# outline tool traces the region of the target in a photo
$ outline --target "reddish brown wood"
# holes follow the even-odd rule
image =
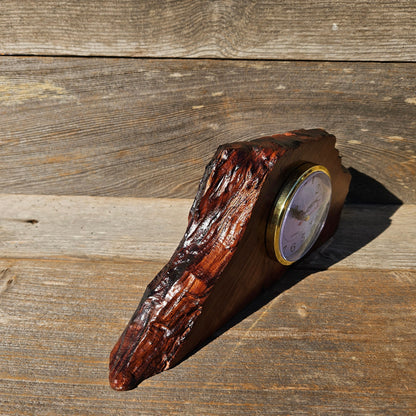
[[[182,240],[170,260],[149,285],[137,309],[113,350],[110,359],[110,385],[117,390],[126,390],[134,388],[143,380],[177,364],[198,345],[212,334],[262,291],[282,275],[286,267],[274,260],[267,254],[265,242],[266,225],[277,193],[290,170],[301,161],[324,164],[331,173],[333,192],[330,211],[325,227],[317,244],[321,243],[333,234],[338,223],[340,213],[348,188],[350,177],[341,164],[335,145],[335,137],[322,130],[301,130],[245,142],[221,145],[207,167],[189,215],[188,227]]]

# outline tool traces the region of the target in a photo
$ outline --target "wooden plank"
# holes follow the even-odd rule
[[[414,22],[416,6],[412,0],[384,1],[347,0],[325,1],[312,0],[306,3],[300,0],[275,2],[270,0],[254,1],[176,1],[161,2],[129,0],[117,3],[107,0],[96,2],[86,1],[67,1],[57,7],[56,2],[45,0],[34,2],[26,0],[3,0],[0,4],[0,23],[1,53],[6,54],[78,55],[168,57],[203,57],[269,59],[289,59],[411,61],[416,60],[416,28]]]
[[[168,260],[180,241],[186,228],[188,213],[192,200],[170,199],[152,199],[38,196],[10,195],[0,195],[0,257],[34,258],[83,258],[141,260]]]
[[[0,261],[3,282],[0,298],[1,321],[0,330],[0,414],[38,415],[136,415],[138,411],[143,415],[250,415],[324,414],[328,415],[379,414],[410,415],[416,411],[416,376],[414,363],[416,342],[415,320],[416,273],[407,271],[333,270],[317,273],[292,271],[283,282],[261,298],[234,321],[232,327],[177,367],[147,380],[134,391],[121,394],[110,390],[107,383],[108,354],[117,337],[132,313],[146,284],[162,264],[158,263],[122,263],[103,261],[53,261],[8,259]]]
[[[192,201],[176,199],[131,199],[118,198],[0,195],[0,258],[44,258],[55,259],[76,258],[111,259],[129,261],[167,261],[182,238],[187,224],[187,215]],[[408,243],[416,240],[416,205],[404,205],[400,207],[391,205],[347,205],[343,212],[340,227],[333,239],[299,267],[314,268],[334,268],[411,269],[416,267],[416,246]]]
[[[369,176],[405,202],[416,203],[416,95],[414,89],[416,81],[416,64],[338,63],[303,62],[255,62],[204,60],[158,60],[51,58],[22,58],[2,57],[0,61],[0,121],[2,128],[0,139],[0,193],[88,195],[140,197],[182,197],[193,198],[204,168],[220,144],[301,128],[322,127],[337,136],[344,163]],[[381,203],[391,203],[378,189],[372,191]]]

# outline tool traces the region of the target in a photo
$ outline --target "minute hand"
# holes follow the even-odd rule
[[[318,207],[321,200],[321,199],[318,198],[316,199],[310,203],[308,207],[306,208],[305,212],[309,219],[310,214],[312,214]],[[316,209],[315,207],[316,205]]]

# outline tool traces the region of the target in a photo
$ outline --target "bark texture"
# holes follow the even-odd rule
[[[326,239],[334,231],[348,187],[349,175],[342,170],[337,151],[334,146],[335,138],[322,130],[300,130],[246,142],[241,142],[220,146],[206,169],[189,214],[188,226],[183,238],[171,259],[148,286],[138,307],[113,350],[110,359],[110,385],[117,390],[127,390],[136,387],[141,381],[175,365],[251,300],[261,291],[280,276],[286,268],[267,256],[264,245],[265,225],[278,190],[291,166],[303,160],[326,164],[329,168],[334,181],[343,179],[340,191],[334,193],[332,208],[323,234]]]

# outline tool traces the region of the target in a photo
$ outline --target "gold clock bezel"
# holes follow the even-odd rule
[[[304,181],[311,175],[316,172],[322,172],[328,176],[331,180],[331,176],[329,170],[324,166],[306,162],[296,167],[291,173],[283,185],[275,201],[271,216],[268,222],[266,233],[266,243],[267,249],[270,255],[284,265],[291,265],[296,261],[290,261],[285,258],[284,257],[280,250],[279,240],[282,227],[282,223],[290,203],[296,192]],[[301,259],[306,253],[306,252],[302,254]],[[325,220],[322,225],[323,227]]]

